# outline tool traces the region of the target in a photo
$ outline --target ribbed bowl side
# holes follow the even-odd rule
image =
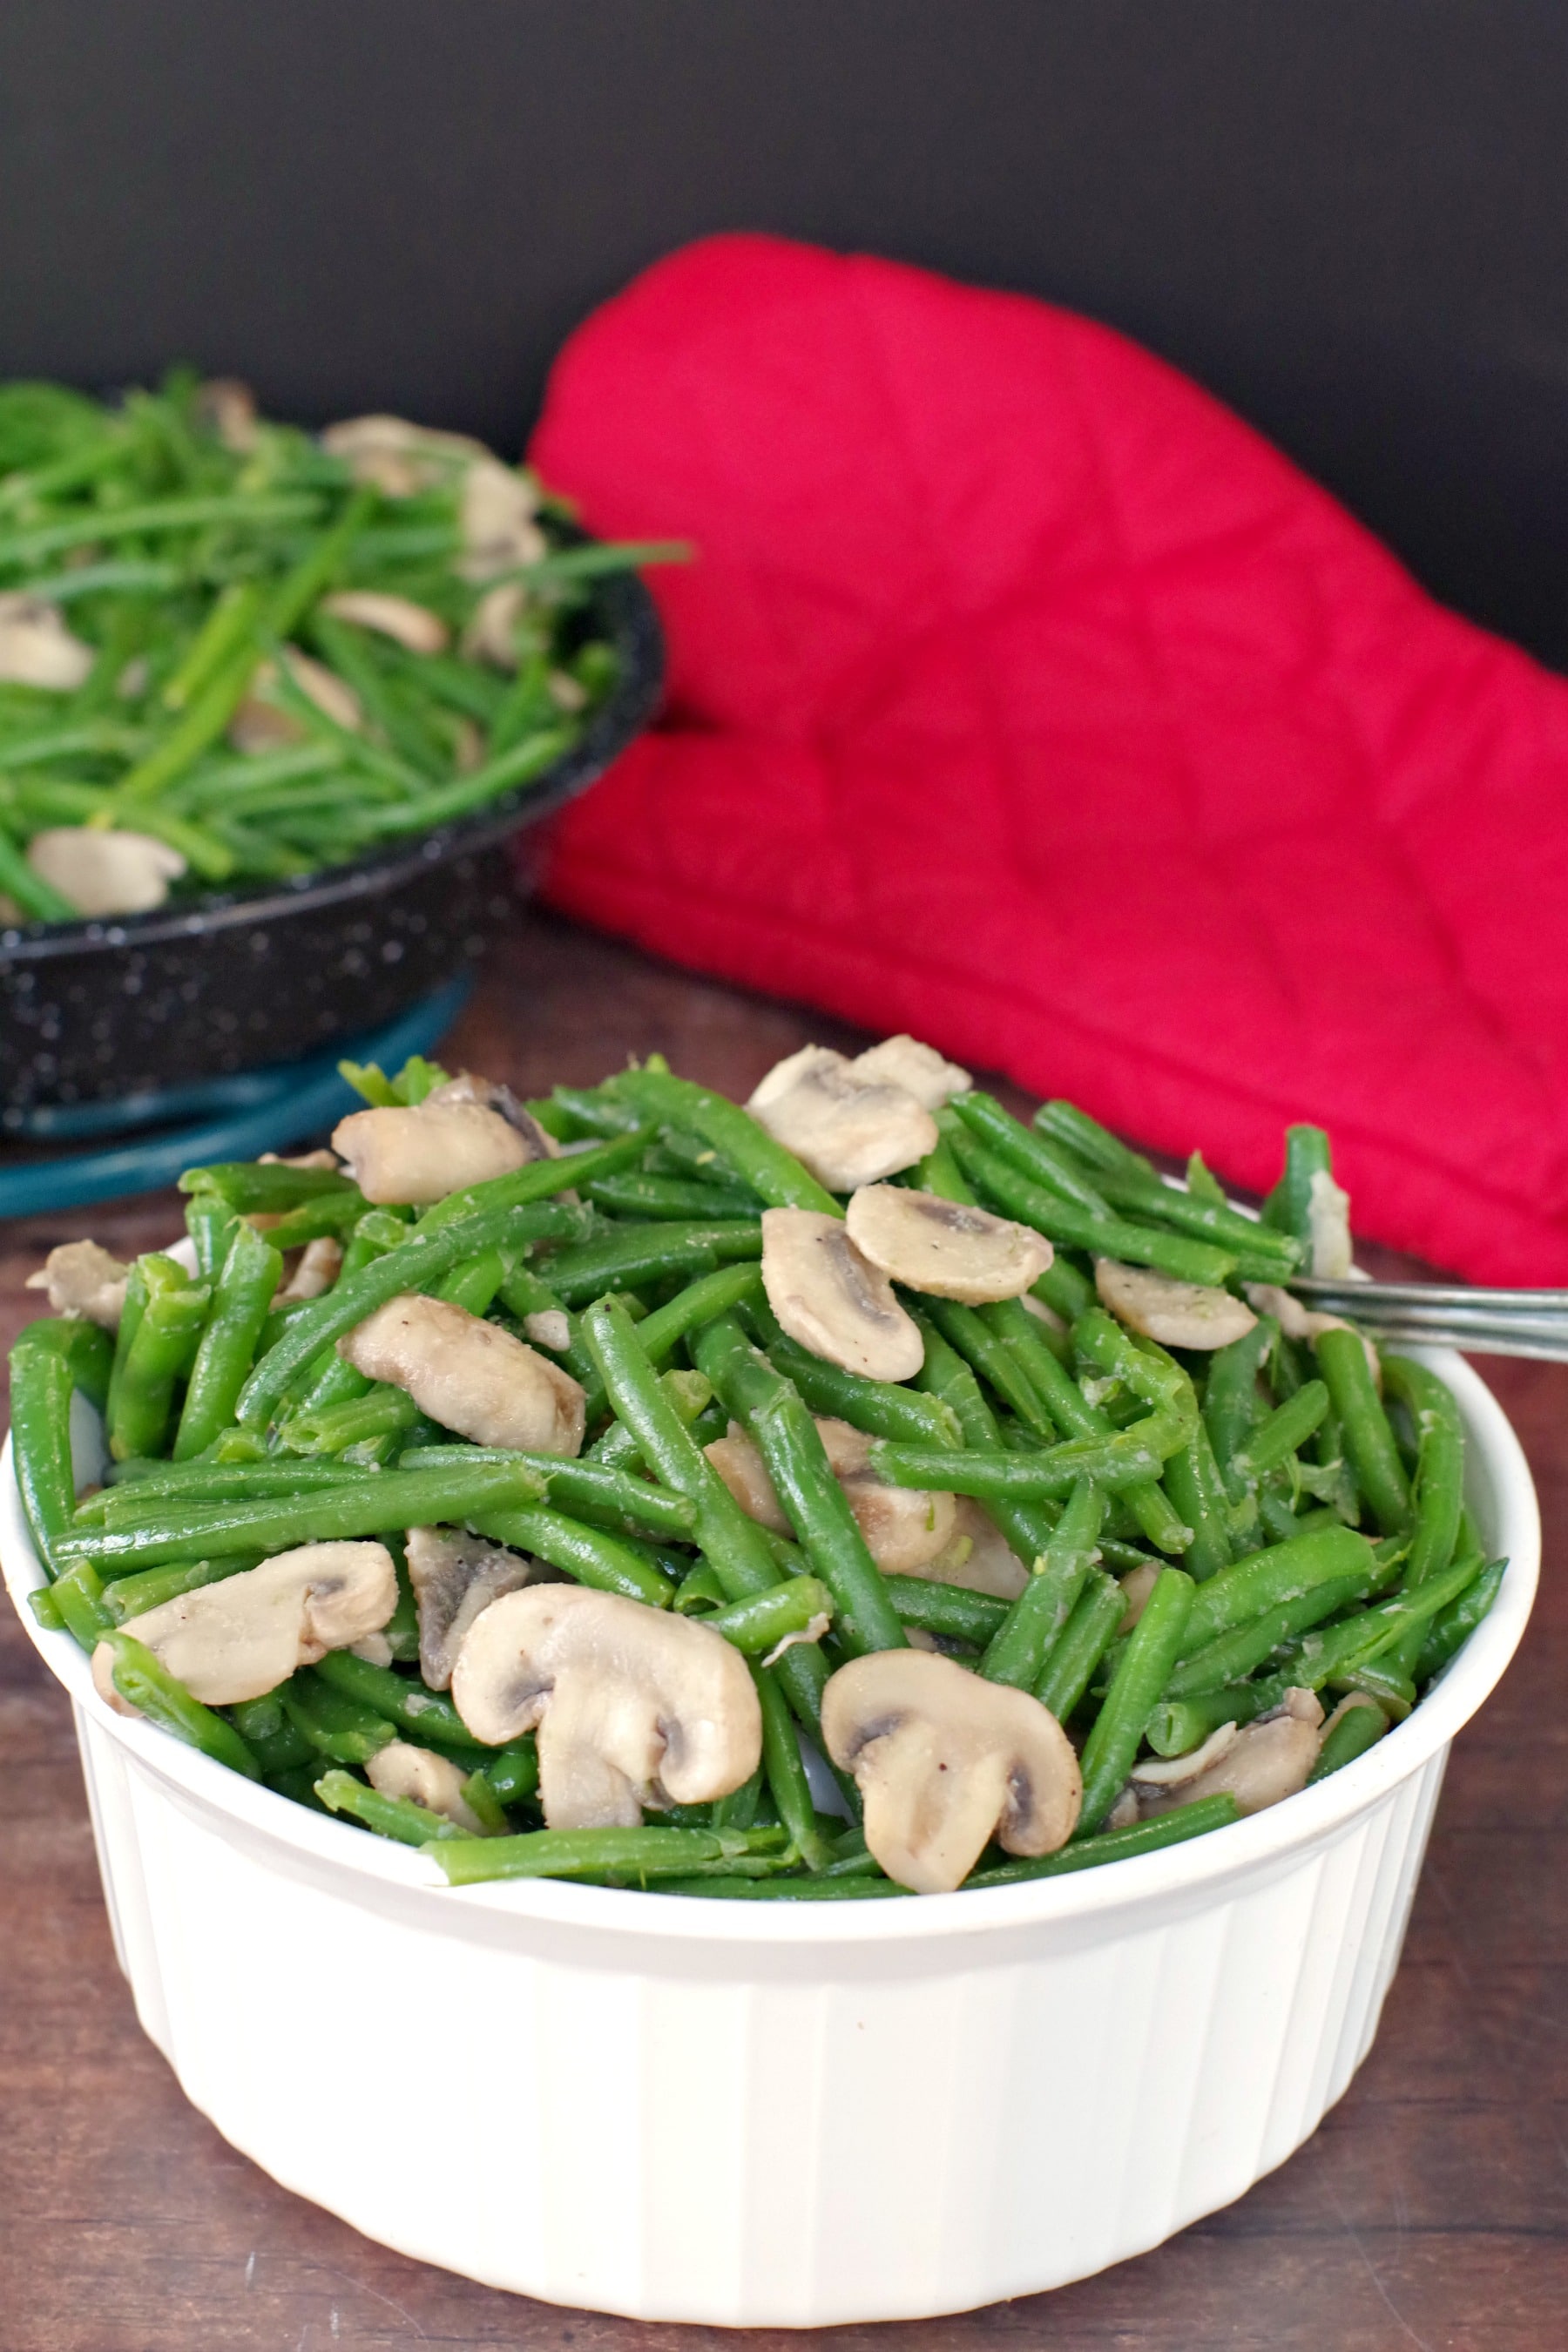
[[[693,1959],[692,1945],[530,1929],[477,1936],[468,1906],[324,1874],[232,1831],[79,1713],[84,1762],[116,1939],[144,2028],[168,2056],[186,2093],[232,2142],[279,2179],[382,2242],[510,2291],[652,2320],[795,2326],[935,2315],[1068,2282],[1144,2250],[1240,2194],[1306,2139],[1367,2052],[1398,1956],[1447,1751],[1333,1833],[1230,1883],[1009,1936],[964,1956],[944,1948],[814,1949],[799,1969],[734,1945]]]

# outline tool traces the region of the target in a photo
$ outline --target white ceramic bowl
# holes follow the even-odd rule
[[[1469,1443],[1468,1503],[1487,1545],[1511,1561],[1494,1610],[1428,1699],[1364,1758],[1276,1809],[1183,1846],[1057,1880],[912,1901],[791,1906],[696,1901],[542,1882],[450,1891],[427,1859],[293,1805],[101,1705],[72,1643],[37,1630],[23,1597],[40,1579],[6,1456],[0,1482],[0,1557],[34,1643],[72,1697],[108,1905],[140,2019],[195,2103],[230,2141],[285,2185],[408,2254],[531,2296],[653,2320],[784,2326],[931,2316],[1058,2285],[1146,2250],[1240,2194],[1301,2145],[1366,2055],[1398,1957],[1450,1741],[1502,1674],[1526,1623],[1539,1570],[1540,1523],[1526,1460],[1500,1409],[1471,1370],[1447,1354],[1428,1358],[1458,1395]]]

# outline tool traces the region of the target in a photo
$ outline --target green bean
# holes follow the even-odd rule
[[[994,1640],[1006,1619],[1009,1604],[996,1596],[944,1581],[894,1574],[885,1578],[889,1599],[901,1623],[943,1638],[962,1641],[982,1649]]]
[[[1039,1106],[1033,1115],[1033,1125],[1037,1133],[1066,1150],[1091,1170],[1154,1174],[1152,1161],[1135,1152],[1102,1125],[1068,1102],[1057,1097]]]
[[[1363,1570],[1314,1584],[1271,1605],[1185,1656],[1173,1672],[1163,1694],[1169,1701],[1203,1693],[1246,1677],[1290,1639],[1363,1599],[1373,1585],[1373,1564],[1369,1558]]]
[[[1227,1826],[1241,1817],[1234,1796],[1224,1793],[1184,1804],[1145,1822],[1078,1837],[1055,1853],[1037,1860],[1021,1859],[972,1874],[965,1883],[967,1888],[1007,1885],[1065,1874],[1163,1849]]]
[[[921,1329],[925,1351],[923,1367],[916,1378],[917,1391],[931,1397],[952,1415],[961,1444],[993,1451],[1001,1444],[1000,1428],[970,1365],[919,1307],[913,1316]],[[994,1497],[985,1507],[1014,1553],[1028,1570],[1047,1549],[1056,1520],[1054,1505]]]
[[[1221,1194],[1217,1201],[1167,1184],[1156,1176],[1121,1175],[1111,1171],[1100,1179],[1113,1209],[1206,1241],[1234,1256],[1238,1276],[1271,1283],[1288,1282],[1300,1262],[1300,1244],[1233,1209]]]
[[[311,1454],[341,1456],[352,1450],[394,1439],[401,1448],[420,1415],[414,1399],[399,1388],[384,1383],[373,1383],[363,1394],[317,1410],[291,1415],[281,1426],[279,1435],[284,1444]],[[410,1466],[419,1458],[411,1453]]]
[[[726,1219],[700,1223],[665,1223],[625,1227],[581,1245],[561,1251],[548,1262],[547,1274],[552,1286],[569,1307],[580,1307],[616,1287],[630,1287],[686,1272],[710,1260],[757,1259],[762,1252],[761,1225],[751,1220]]]
[[[1345,1446],[1361,1492],[1369,1504],[1379,1528],[1386,1534],[1403,1531],[1410,1521],[1412,1504],[1410,1483],[1373,1379],[1361,1338],[1351,1329],[1332,1328],[1320,1334],[1315,1344],[1319,1368],[1342,1425]]]
[[[1393,1721],[1403,1721],[1413,1709],[1416,1696],[1414,1681],[1385,1656],[1353,1664],[1330,1678],[1329,1687],[1339,1694],[1367,1695]]]
[[[1390,1727],[1388,1717],[1376,1703],[1349,1706],[1323,1741],[1308,1779],[1308,1786],[1319,1782],[1369,1750]]]
[[[1086,1834],[1099,1827],[1116,1801],[1138,1753],[1149,1718],[1159,1701],[1182,1646],[1196,1589],[1182,1570],[1165,1567],[1160,1572],[1112,1675],[1107,1695],[1084,1745],[1081,1759],[1083,1794],[1078,1833]]]
[[[369,1787],[339,1768],[324,1772],[314,1783],[317,1795],[329,1811],[347,1814],[378,1835],[417,1848],[445,1841],[466,1838],[469,1833],[446,1818],[408,1799],[387,1796]]]
[[[1093,1570],[1068,1619],[1049,1649],[1034,1694],[1059,1721],[1068,1721],[1079,1705],[1094,1674],[1117,1634],[1127,1604],[1115,1580],[1101,1570]]]
[[[1225,1283],[1236,1267],[1234,1254],[1168,1231],[1142,1226],[1112,1215],[1100,1217],[1030,1179],[964,1129],[962,1121],[954,1118],[945,1130],[960,1165],[988,1204],[1003,1213],[1035,1227],[1053,1242],[1133,1264],[1146,1265],[1174,1277],[1211,1286]],[[939,1125],[949,1120],[950,1112],[939,1115]]]
[[[212,1296],[211,1309],[198,1345],[172,1452],[178,1463],[201,1453],[234,1418],[234,1402],[250,1369],[254,1350],[282,1271],[281,1255],[246,1223],[237,1224]]]
[[[510,1259],[500,1248],[492,1246],[464,1261],[444,1276],[435,1295],[445,1302],[456,1305],[470,1315],[482,1318],[496,1297],[510,1266]]]
[[[1128,1488],[1158,1477],[1177,1427],[1170,1417],[1151,1415],[1130,1430],[1098,1438],[1070,1440],[1038,1453],[1011,1454],[969,1451],[955,1455],[879,1441],[873,1445],[869,1467],[887,1483],[904,1487],[945,1488],[989,1502],[995,1497],[1041,1498],[1067,1496],[1079,1480],[1090,1480],[1110,1488]]]
[[[522,1464],[546,1482],[549,1504],[574,1515],[591,1509],[601,1522],[628,1533],[641,1532],[679,1539],[690,1537],[696,1509],[689,1497],[593,1461],[522,1451],[437,1444],[419,1448],[402,1466],[460,1468],[464,1463]]]
[[[121,1626],[164,1602],[258,1565],[262,1555],[251,1552],[154,1569],[112,1580],[103,1591],[103,1604],[112,1622]]]
[[[776,1142],[746,1111],[714,1092],[677,1077],[652,1062],[641,1069],[624,1072],[608,1081],[605,1092],[632,1107],[647,1121],[693,1129],[716,1149],[763,1202],[771,1206],[795,1206],[836,1216],[843,1214],[838,1203],[786,1149]]]
[[[692,1428],[701,1423],[712,1399],[711,1384],[701,1374],[689,1370],[660,1373],[659,1386],[684,1427]],[[606,1467],[634,1469],[642,1460],[637,1439],[624,1423],[612,1419],[584,1457],[602,1464]],[[721,1433],[728,1420],[721,1414]],[[597,1382],[596,1367],[593,1376]]]
[[[566,1160],[552,1158],[531,1161],[516,1170],[450,1193],[424,1212],[413,1229],[413,1239],[424,1239],[454,1224],[502,1210],[530,1208],[548,1202],[551,1195],[622,1168],[638,1156],[647,1139],[639,1134],[623,1136]],[[556,1223],[542,1224],[531,1237],[571,1237],[590,1222],[583,1213],[560,1203]]]
[[[338,1171],[313,1167],[297,1167],[279,1161],[213,1163],[187,1170],[178,1180],[178,1190],[188,1195],[213,1194],[237,1214],[284,1213],[326,1195],[363,1210],[365,1205],[358,1186]]]
[[[829,1589],[816,1578],[807,1575],[787,1580],[769,1592],[726,1605],[703,1622],[748,1655],[760,1655],[773,1649],[784,1637],[804,1633],[819,1619],[832,1619],[836,1606]]]
[[[419,1745],[473,1758],[483,1748],[462,1720],[448,1695],[428,1690],[422,1682],[354,1655],[350,1650],[329,1651],[310,1670],[317,1681],[359,1706],[368,1717],[384,1719]]]
[[[868,1433],[937,1445],[956,1446],[961,1441],[958,1422],[951,1408],[933,1395],[922,1394],[893,1383],[868,1379],[816,1356],[784,1333],[761,1289],[759,1276],[756,1289],[744,1302],[746,1318],[776,1370],[792,1381],[815,1416],[837,1418]],[[643,1326],[645,1347],[649,1325]],[[714,1315],[727,1310],[715,1307]]]
[[[584,1188],[595,1204],[622,1217],[669,1221],[710,1220],[717,1217],[757,1218],[761,1205],[755,1195],[696,1181],[689,1181],[664,1174],[627,1172],[596,1180]]]
[[[577,1088],[558,1085],[552,1088],[551,1104],[567,1121],[566,1137],[593,1134],[609,1139],[634,1136],[646,1142],[649,1133],[649,1124],[633,1106],[612,1097],[603,1087]]]
[[[558,722],[507,748],[472,772],[441,787],[426,790],[389,807],[366,811],[363,823],[365,832],[384,835],[428,831],[452,822],[510,789],[528,782],[555,764],[575,740],[575,729]]]
[[[1322,1381],[1309,1381],[1255,1427],[1245,1443],[1231,1458],[1237,1476],[1248,1483],[1256,1482],[1288,1462],[1320,1425],[1329,1408],[1329,1391]]]
[[[109,1429],[114,1425],[130,1351],[146,1309],[147,1287],[143,1260],[140,1257],[132,1262],[127,1277],[125,1296],[113,1343],[113,1353],[104,1407],[104,1421]]]
[[[133,1524],[163,1515],[171,1503],[205,1504],[276,1497],[360,1482],[368,1475],[335,1463],[269,1459],[222,1464],[209,1459],[177,1465],[163,1461],[131,1460],[110,1466],[115,1484],[79,1506],[78,1521],[92,1519],[110,1526]],[[129,1473],[129,1484],[119,1483]]]
[[[282,1215],[279,1223],[267,1230],[265,1239],[281,1253],[286,1253],[324,1234],[340,1235],[365,1212],[366,1205],[356,1185],[342,1192],[324,1192],[306,1201]]]
[[[108,1574],[257,1548],[268,1554],[310,1542],[374,1538],[388,1528],[450,1522],[478,1523],[527,1503],[539,1494],[542,1483],[529,1469],[481,1465],[458,1471],[385,1471],[365,1479],[346,1479],[293,1498],[265,1498],[193,1509],[173,1508],[160,1520],[122,1529],[72,1528],[61,1540],[68,1556],[88,1559]]]
[[[1195,1581],[1205,1581],[1232,1563],[1234,1557],[1228,1499],[1205,1426],[1200,1418],[1187,1444],[1166,1458],[1163,1484],[1175,1511],[1190,1531],[1191,1540],[1182,1554],[1184,1567]]]
[[[280,1687],[279,1695],[289,1723],[317,1753],[341,1763],[363,1764],[397,1738],[396,1727],[357,1698],[316,1677],[310,1668],[303,1668]]]
[[[1403,1357],[1390,1353],[1382,1360],[1387,1391],[1406,1405],[1415,1424],[1418,1441],[1410,1549],[1404,1578],[1407,1587],[1415,1587],[1448,1565],[1454,1555],[1463,1506],[1464,1433],[1458,1404],[1447,1386],[1428,1370]],[[1383,1662],[1412,1675],[1426,1635],[1405,1639],[1395,1657]]]
[[[25,1337],[13,1349],[9,1362],[14,1468],[26,1516],[40,1561],[47,1572],[53,1573],[56,1544],[72,1522],[76,1504],[69,1424],[73,1381],[69,1361],[62,1352],[47,1345],[28,1344]]]
[[[1260,1317],[1251,1330],[1212,1355],[1205,1389],[1203,1418],[1219,1471],[1233,1499],[1238,1499],[1247,1482],[1235,1475],[1234,1460],[1264,1416],[1265,1408],[1258,1390],[1262,1363],[1279,1338],[1279,1324],[1269,1317]]]
[[[252,1780],[259,1779],[259,1768],[239,1734],[221,1717],[199,1702],[164,1668],[154,1654],[129,1633],[117,1630],[105,1633],[100,1638],[110,1653],[112,1683],[122,1699],[152,1722],[218,1763]]]
[[[671,1581],[626,1538],[548,1508],[506,1505],[477,1511],[468,1521],[475,1532],[495,1542],[531,1553],[572,1575],[578,1582],[658,1608],[668,1608],[674,1593]]]
[[[184,1220],[195,1254],[197,1279],[216,1282],[234,1236],[237,1221],[233,1211],[214,1193],[199,1193],[187,1199]]]
[[[100,1637],[114,1627],[114,1616],[106,1604],[102,1584],[89,1562],[74,1562],[61,1571],[48,1592],[58,1620],[84,1651],[90,1653]]]
[[[81,919],[79,908],[30,864],[4,829],[0,827],[0,889],[16,904],[26,919],[41,923],[74,922]]]
[[[1033,1691],[1042,1673],[1049,1648],[1064,1627],[1098,1558],[1096,1546],[1104,1512],[1104,1496],[1100,1488],[1085,1481],[1075,1487],[1045,1553],[985,1651],[978,1670],[986,1679]]]
[[[1508,1562],[1500,1559],[1488,1565],[1459,1598],[1449,1604],[1431,1621],[1415,1667],[1414,1677],[1419,1685],[1428,1683],[1448,1664],[1491,1608],[1502,1582]]]
[[[977,1308],[957,1302],[927,1297],[922,1303],[925,1318],[936,1327],[950,1346],[969,1362],[1028,1428],[1046,1438],[1055,1433],[1053,1418],[1030,1373]]]
[[[814,1422],[797,1391],[752,1346],[732,1316],[707,1325],[695,1340],[694,1359],[728,1410],[744,1424],[763,1455],[779,1498],[816,1571],[833,1594],[837,1609],[836,1636],[850,1656],[905,1645],[903,1631],[841,1485],[834,1475]]]
[[[157,1452],[169,1421],[175,1382],[189,1363],[211,1300],[210,1286],[191,1283],[174,1261],[155,1253],[140,1260],[146,1301],[121,1370],[109,1429],[110,1452],[115,1459]]]
[[[434,1854],[452,1885],[469,1885],[488,1880],[541,1877],[579,1878],[611,1874],[638,1881],[681,1874],[695,1865],[729,1859],[752,1852],[752,1841],[766,1832],[645,1826],[531,1832],[492,1840],[466,1838],[438,1844]]]
[[[1266,1681],[1233,1685],[1178,1700],[1163,1700],[1152,1713],[1145,1735],[1147,1743],[1156,1755],[1166,1759],[1188,1754],[1226,1722],[1246,1723],[1280,1705],[1290,1684],[1289,1676],[1277,1676]]]
[[[216,523],[273,523],[310,521],[319,513],[320,502],[312,494],[242,494],[163,500],[118,509],[94,506],[65,520],[39,526],[0,540],[0,568],[12,569],[31,565],[44,556],[76,547]]]
[[[1311,1237],[1310,1213],[1314,1176],[1331,1172],[1331,1154],[1328,1136],[1320,1129],[1308,1125],[1294,1125],[1287,1128],[1285,1169],[1279,1182],[1262,1203],[1262,1223],[1293,1237],[1305,1247],[1310,1247]]]
[[[252,1370],[235,1404],[239,1423],[264,1426],[293,1379],[319,1353],[392,1298],[405,1293],[430,1293],[454,1266],[496,1244],[521,1246],[574,1219],[574,1211],[542,1202],[527,1207],[506,1205],[462,1218],[434,1232],[415,1234],[311,1301]]]
[[[776,1667],[764,1667],[757,1661],[750,1661],[751,1673],[758,1694],[762,1720],[762,1769],[774,1808],[795,1849],[810,1870],[820,1869],[827,1859],[826,1844],[818,1828],[809,1784],[792,1716],[793,1701]],[[805,1653],[798,1646],[784,1654],[787,1659]]]
[[[539,1777],[536,1745],[531,1736],[489,1754],[479,1775],[500,1805],[509,1809],[526,1803],[537,1794]],[[467,1785],[471,1787],[473,1775]]]
[[[699,1558],[676,1590],[671,1604],[676,1615],[687,1615],[720,1609],[725,1605],[725,1591],[710,1562]],[[734,1605],[744,1607],[752,1605],[750,1601]],[[767,1596],[757,1595],[759,1601]]]
[[[1033,1130],[1013,1118],[993,1096],[977,1089],[954,1097],[951,1107],[955,1118],[995,1153],[1019,1170],[1026,1178],[1100,1222],[1110,1218],[1109,1201],[1037,1130]]]
[[[1404,1593],[1302,1636],[1274,1676],[1253,1688],[1276,1694],[1263,1701],[1264,1706],[1279,1704],[1289,1687],[1306,1687],[1318,1690],[1337,1677],[1376,1661],[1411,1625],[1426,1625],[1469,1587],[1480,1571],[1479,1555],[1469,1555],[1412,1592]]]
[[[1215,1639],[1319,1585],[1347,1577],[1363,1576],[1370,1584],[1377,1580],[1372,1548],[1364,1537],[1344,1527],[1333,1527],[1258,1550],[1206,1580],[1198,1591],[1187,1622],[1185,1655],[1195,1654]]]

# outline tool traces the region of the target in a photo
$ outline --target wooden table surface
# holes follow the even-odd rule
[[[842,2352],[967,2352],[979,2346],[1163,2352],[1257,2347],[1258,2352],[1558,2352],[1568,2344],[1568,1601],[1560,1578],[1568,1534],[1568,1369],[1483,1366],[1521,1433],[1540,1486],[1548,1538],[1543,1596],[1519,1661],[1455,1752],[1402,1966],[1370,2061],[1312,2142],[1244,2200],[1149,2255],[1056,2294],[932,2323],[823,2332]],[[228,2147],[183,2097],[163,2061],[140,2033],[111,1953],[67,1706],[5,1610],[0,1612],[0,2352],[371,2352],[371,2347],[575,2347],[575,2352],[692,2352],[734,2340],[724,2330],[639,2325],[517,2300],[391,2253],[279,2188]],[[633,1054],[662,1047],[682,1071],[742,1096],[773,1061],[805,1042],[854,1043],[837,1024],[697,980],[543,917],[526,915],[496,953],[447,1055],[528,1091],[595,1079]],[[125,1256],[180,1230],[173,1195],[0,1227],[0,1339],[33,1311],[21,1284],[47,1244],[91,1232]],[[805,2338],[770,2333],[747,2339],[768,2352]]]

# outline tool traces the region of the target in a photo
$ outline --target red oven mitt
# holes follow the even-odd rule
[[[557,906],[692,966],[889,1031],[906,1028],[966,1063],[1074,1099],[1131,1138],[1173,1152],[1199,1143],[1222,1174],[1260,1190],[1278,1175],[1284,1124],[1306,1117],[1330,1128],[1362,1231],[1482,1279],[1568,1282],[1568,684],[1431,602],[1368,532],[1212,397],[1116,333],[1037,301],[970,289],[913,269],[752,236],[704,241],[652,268],[574,334],[556,366],[531,457],[599,533],[689,538],[700,560],[651,576],[669,635],[672,676],[666,718],[562,824],[549,887]]]

